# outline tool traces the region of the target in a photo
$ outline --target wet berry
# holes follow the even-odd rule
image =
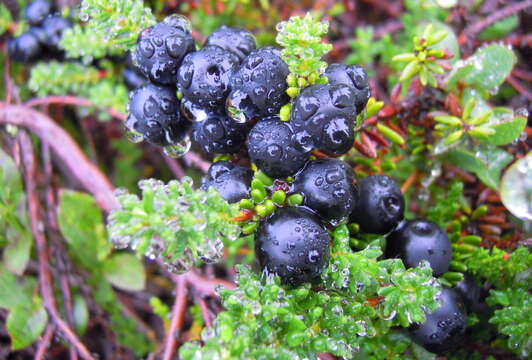
[[[320,275],[323,270],[328,264],[331,238],[321,224],[319,218],[310,211],[302,208],[287,207],[278,209],[268,218],[261,222],[255,236],[255,254],[264,273],[278,275],[282,283],[294,286],[309,282]]]
[[[211,45],[215,45],[233,53],[238,57],[240,62],[256,48],[256,44],[254,36],[248,31],[243,29],[230,27],[223,25],[210,34],[205,43],[205,46]]]
[[[389,232],[403,219],[404,213],[404,199],[398,184],[392,179],[383,175],[371,175],[358,182],[358,193],[359,199],[350,216],[350,221],[359,224],[361,231],[366,233],[381,234],[385,234]]]
[[[34,0],[25,7],[24,11],[24,15],[27,21],[31,25],[40,25],[43,20],[51,13],[52,9],[52,3],[48,0]]]
[[[451,244],[445,231],[436,224],[428,220],[418,219],[419,220],[406,221],[387,236],[385,255],[388,258],[400,258],[407,268],[418,266],[420,262],[424,260],[428,261],[432,269],[434,276],[439,276],[448,270],[452,255],[452,251]]]
[[[364,69],[358,65],[330,64],[323,75],[328,78],[328,83],[332,85],[339,84],[348,85],[354,89],[355,97],[355,105],[357,114],[361,112],[365,107],[370,96],[370,91],[366,73]]]
[[[28,31],[22,34],[18,37],[14,39],[9,40],[8,45],[8,53],[11,59],[19,62],[26,63],[34,61],[38,59],[42,52],[42,48],[40,43],[37,37],[33,33]]]
[[[178,15],[174,15],[167,18],[162,22],[156,24],[142,31],[138,38],[134,56],[135,62],[142,73],[153,82],[160,84],[175,84],[177,71],[185,55],[194,50],[195,45],[190,32],[188,19]]]
[[[255,163],[258,168],[271,177],[276,178],[284,178],[294,174],[301,169],[309,159],[309,153],[297,146],[294,140],[294,134],[291,127],[288,123],[282,121],[277,117],[270,117],[261,120],[255,124],[250,133],[248,139],[248,151],[250,159]]]
[[[126,127],[131,130],[141,134],[145,140],[155,145],[165,146],[170,144],[174,144],[183,138],[188,126],[188,122],[180,116],[179,109],[179,102],[175,95],[175,89],[171,87],[161,86],[150,83],[137,89],[130,94],[130,100],[128,106],[128,118],[126,122]]]
[[[243,61],[231,78],[230,85],[231,91],[228,96],[226,102],[226,113],[238,122],[249,122],[255,119],[278,114],[281,107],[288,102],[286,78],[289,72],[287,64],[281,59],[279,50],[272,47],[263,47],[252,52]]]
[[[315,211],[319,216],[326,220],[336,223],[347,217],[353,209],[356,203],[355,174],[349,165],[343,161],[335,159],[322,159],[318,160],[309,161],[303,170],[296,175],[294,183],[294,190],[304,196],[304,205]]]
[[[43,44],[50,50],[54,52],[58,52],[62,51],[62,47],[60,46],[60,42],[62,37],[63,31],[72,26],[72,24],[69,20],[62,17],[58,15],[52,15],[45,18],[41,25],[43,30],[44,34]]]
[[[177,87],[182,93],[185,101],[193,103],[200,109],[214,111],[223,109],[224,103],[229,90],[229,80],[232,73],[238,64],[238,57],[230,51],[225,50],[218,46],[207,46],[198,51],[189,53],[183,60],[177,75]]]
[[[468,311],[478,312],[482,312],[485,308],[485,304],[481,301],[484,296],[483,292],[481,288],[477,283],[474,277],[466,273],[463,280],[457,283],[454,288],[461,296],[466,306]]]
[[[148,80],[134,65],[131,57],[131,53],[128,52],[126,56],[126,66],[123,72],[123,78],[127,88],[131,91],[146,84]]]
[[[236,123],[224,114],[220,114],[210,113],[204,121],[192,122],[192,140],[201,147],[204,152],[211,154],[219,154],[234,153],[240,151],[245,142],[249,129],[249,125]]]
[[[295,99],[291,116],[291,122],[294,127],[294,131],[299,134],[302,138],[310,140],[304,145],[337,154],[344,154],[352,147],[354,140],[354,130],[356,115],[354,101],[355,103],[355,92],[351,87],[340,84],[333,85],[327,84],[310,86],[304,89],[299,96]]]
[[[426,314],[426,321],[421,324],[414,324],[410,326],[409,331],[413,341],[427,350],[433,353],[440,354],[459,347],[467,326],[467,316],[464,304],[460,296],[455,290],[444,287],[438,297],[440,303],[440,307],[430,314]]]
[[[235,203],[249,196],[250,189],[253,173],[249,168],[242,166],[232,164],[227,161],[219,161],[212,164],[208,171],[207,177],[203,179],[201,188],[205,190],[212,185],[228,203]]]

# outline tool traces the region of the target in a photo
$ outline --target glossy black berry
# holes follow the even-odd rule
[[[195,44],[190,32],[188,19],[178,15],[174,15],[167,18],[163,21],[143,30],[138,37],[134,57],[135,62],[142,73],[153,82],[160,84],[175,84],[177,71],[185,55],[195,50]]]
[[[272,47],[263,47],[252,52],[244,60],[234,73],[230,82],[231,91],[228,96],[226,102],[226,113],[238,122],[246,122],[267,116],[278,114],[281,107],[289,101],[286,91],[287,87],[286,78],[289,72],[287,64],[281,59],[279,50]]]
[[[439,276],[448,270],[452,255],[452,251],[451,244],[445,231],[436,224],[428,220],[418,219],[419,220],[406,221],[387,236],[385,256],[388,258],[400,258],[407,268],[418,266],[420,262],[424,260],[428,261],[433,271],[433,276]]]
[[[277,209],[271,216],[261,222],[255,236],[255,254],[264,273],[278,275],[282,283],[294,286],[309,282],[320,275],[323,270],[328,264],[331,238],[321,224],[319,218],[310,211],[302,208],[287,207]]]
[[[210,34],[205,43],[205,46],[210,45],[215,45],[232,52],[238,56],[240,62],[254,50],[256,49],[256,44],[254,36],[248,31],[243,29],[230,27],[223,25]]]
[[[433,353],[440,354],[456,348],[460,345],[467,326],[467,316],[464,304],[460,296],[455,290],[444,287],[438,297],[441,306],[432,313],[426,315],[426,321],[421,324],[412,324],[409,330],[413,341],[427,350]]]
[[[359,199],[350,216],[350,221],[359,224],[361,231],[366,233],[381,234],[385,234],[393,230],[403,218],[404,214],[404,198],[398,185],[393,179],[383,175],[371,175],[358,182]]]
[[[211,154],[222,154],[238,152],[244,144],[249,130],[249,124],[240,124],[235,122],[224,114],[220,114],[210,113],[204,121],[192,122],[192,140],[201,147],[204,152]]]
[[[11,59],[19,62],[26,63],[34,61],[38,59],[42,52],[42,48],[40,43],[38,39],[32,32],[29,31],[22,34],[18,37],[14,39],[11,39],[8,43],[8,53]]]
[[[294,190],[303,195],[305,205],[313,210],[321,217],[326,220],[336,223],[349,216],[356,203],[356,188],[354,184],[356,180],[355,175],[351,167],[343,161],[335,159],[321,159],[317,160],[309,161],[303,170],[296,175],[294,183]]]
[[[328,83],[332,85],[338,84],[342,84],[350,86],[355,90],[355,105],[357,114],[361,112],[365,107],[370,96],[370,91],[367,76],[365,70],[361,67],[357,65],[330,64],[323,75],[328,78]]]
[[[474,277],[468,274],[464,274],[464,279],[455,285],[454,289],[461,295],[464,302],[466,306],[468,311],[479,312],[483,310],[484,306],[481,302],[482,294],[482,290],[474,278]]]
[[[26,6],[24,11],[24,15],[27,21],[31,25],[38,25],[50,14],[52,9],[52,3],[48,0],[34,0]]]
[[[229,161],[219,161],[212,164],[208,171],[207,177],[202,180],[202,189],[205,190],[212,185],[228,203],[235,203],[249,196],[250,189],[253,173],[249,168],[243,166],[231,164]]]
[[[255,163],[258,168],[271,177],[276,178],[283,178],[294,174],[304,167],[309,158],[309,152],[302,149],[295,144],[293,130],[289,124],[281,121],[278,117],[270,117],[261,120],[255,124],[250,133],[248,139],[248,151],[250,159]]]
[[[222,109],[227,95],[229,91],[229,80],[232,73],[239,63],[238,58],[235,54],[218,46],[207,46],[196,52],[192,52],[185,56],[178,71],[177,80],[177,86],[184,96],[183,101],[188,101],[198,106],[199,108],[212,111]],[[196,121],[193,117],[190,121]]]
[[[355,93],[353,89],[346,85],[339,84],[333,85],[327,84],[310,86],[304,89],[294,102],[291,115],[291,122],[294,127],[294,131],[300,135],[302,139],[308,139],[304,146],[313,147],[337,154],[344,154],[352,147],[354,140],[354,129],[356,116],[355,99]]]
[[[148,83],[148,79],[134,66],[131,56],[132,57],[131,53],[128,52],[126,56],[126,66],[123,71],[123,78],[125,83],[127,87],[130,91],[134,90]]]
[[[130,100],[128,106],[128,118],[126,122],[127,128],[141,134],[145,140],[155,145],[165,146],[176,143],[183,138],[188,126],[188,122],[180,116],[179,107],[179,102],[176,97],[174,88],[149,83],[141,87],[130,93]]]
[[[62,37],[63,31],[72,26],[72,24],[69,20],[62,17],[58,15],[50,15],[43,20],[42,25],[41,24],[44,34],[43,44],[50,50],[57,52],[62,50],[60,43]]]

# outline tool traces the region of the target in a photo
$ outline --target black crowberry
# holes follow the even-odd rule
[[[301,146],[312,147],[338,154],[346,153],[352,147],[354,140],[354,129],[356,116],[355,99],[355,92],[350,86],[339,84],[334,85],[325,84],[310,86],[304,89],[294,102],[291,117],[291,122],[294,126],[294,130],[298,135],[298,139],[302,142]]]
[[[52,7],[51,2],[47,0],[35,0],[27,5],[24,11],[24,15],[27,21],[31,25],[38,25],[51,13]]]
[[[128,52],[126,56],[126,66],[123,72],[123,78],[125,83],[127,87],[130,91],[134,90],[144,85],[148,82],[148,79],[137,69],[133,63],[131,53]]]
[[[464,302],[466,306],[468,311],[480,312],[484,309],[485,305],[482,301],[483,296],[481,287],[477,283],[473,276],[468,274],[464,274],[464,279],[455,285],[454,289],[461,295]]]
[[[457,348],[463,338],[467,325],[467,316],[464,304],[460,296],[455,290],[444,287],[438,297],[441,306],[432,313],[426,315],[426,321],[421,324],[412,324],[409,329],[413,341],[433,353],[439,354]]]
[[[248,151],[251,161],[255,163],[257,167],[269,176],[275,178],[284,178],[294,174],[302,168],[310,157],[309,152],[299,148],[293,139],[294,135],[292,128],[289,124],[280,120],[279,117],[270,117],[261,120],[255,124],[250,133],[248,139]]]
[[[239,151],[245,142],[249,129],[249,124],[240,124],[235,122],[224,114],[212,113],[207,115],[206,119],[202,121],[192,123],[192,140],[203,149],[206,153],[213,154],[219,154],[234,153]]]
[[[8,51],[10,58],[16,61],[26,63],[34,61],[41,55],[42,49],[39,39],[31,32],[29,31],[22,34],[18,37],[14,39],[9,40],[8,45]]]
[[[256,48],[256,44],[254,36],[248,31],[243,29],[230,27],[223,25],[210,34],[205,43],[205,46],[211,45],[215,45],[232,52],[239,57],[239,63]]]
[[[58,15],[53,15],[46,17],[42,23],[42,27],[44,34],[44,39],[42,40],[45,46],[50,50],[56,52],[62,51],[60,43],[62,36],[64,30],[71,27],[72,23],[68,20]]]
[[[308,162],[304,169],[296,175],[294,183],[294,190],[304,195],[304,205],[315,211],[321,218],[334,222],[338,222],[345,218],[350,214],[356,203],[356,188],[354,184],[356,177],[351,167],[343,161],[335,159],[321,159]]]
[[[320,275],[322,271],[328,264],[331,238],[320,223],[319,218],[310,211],[302,208],[287,207],[277,209],[272,216],[262,221],[255,236],[255,254],[264,273],[280,276],[282,284],[297,286],[310,281]]]
[[[424,260],[428,261],[433,271],[433,275],[437,277],[441,275],[448,270],[452,255],[452,251],[451,244],[445,231],[440,228],[437,224],[427,220],[420,219],[418,220],[406,221],[387,236],[385,256],[388,258],[400,258],[407,268],[418,266],[420,262]]]
[[[365,107],[370,96],[370,91],[366,73],[364,69],[358,65],[330,64],[323,75],[328,78],[328,83],[332,85],[339,84],[343,84],[352,87],[355,91],[355,106],[358,115]]]
[[[289,73],[288,65],[280,58],[280,51],[272,47],[264,47],[254,51],[244,59],[231,78],[230,83],[231,92],[229,94],[226,101],[226,113],[238,122],[248,122],[254,119],[278,114],[281,107],[288,102],[289,98],[286,92],[287,87],[286,78]]]
[[[230,51],[225,50],[218,46],[207,46],[198,51],[192,52],[185,56],[178,71],[177,78],[177,86],[183,95],[183,101],[182,106],[189,102],[194,104],[203,111],[208,110],[212,111],[222,109],[227,95],[229,91],[229,80],[232,73],[238,64],[238,57]],[[193,118],[188,120],[195,121],[201,120],[201,117],[194,114],[193,107],[187,106],[187,113],[191,114]]]
[[[250,189],[253,173],[249,168],[243,166],[231,164],[229,161],[219,161],[212,164],[208,171],[207,177],[203,179],[201,189],[206,190],[212,185],[228,203],[235,203],[249,196]]]
[[[383,175],[371,175],[358,182],[359,199],[350,217],[350,221],[358,223],[362,232],[377,234],[385,234],[389,232],[403,219],[404,213],[404,199],[398,184],[392,179]]]
[[[130,100],[128,104],[128,118],[126,122],[126,127],[131,130],[142,135],[145,140],[155,145],[166,146],[177,142],[182,139],[187,129],[188,122],[180,116],[179,109],[179,102],[175,95],[175,89],[171,87],[161,86],[150,83],[141,87],[130,93]]]
[[[190,32],[190,26],[187,19],[179,15],[173,15],[168,17],[163,21],[143,30],[138,37],[134,58],[136,64],[143,74],[152,81],[161,84],[175,84],[177,71],[185,55],[195,49],[195,44]]]

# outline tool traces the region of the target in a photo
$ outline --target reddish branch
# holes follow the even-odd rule
[[[113,193],[113,186],[101,171],[94,164],[90,162],[73,139],[67,134],[65,130],[56,124],[52,119],[41,113],[24,106],[0,105],[0,124],[10,124],[26,128],[43,140],[48,143],[58,158],[68,169],[73,176],[81,183],[83,187],[93,195],[101,208],[106,211],[110,211],[117,206],[117,201]]]
[[[95,360],[86,347],[80,341],[76,335],[65,321],[60,316],[55,301],[53,290],[52,278],[49,269],[50,265],[48,248],[45,236],[39,226],[41,221],[39,200],[36,190],[36,165],[31,141],[29,137],[24,131],[19,132],[19,141],[24,171],[24,177],[28,201],[28,207],[32,233],[36,243],[38,257],[39,269],[38,275],[40,291],[43,299],[43,303],[49,314],[51,319],[66,338],[77,351],[83,359],[90,360]]]
[[[52,325],[49,324],[46,328],[45,332],[43,336],[41,336],[41,339],[38,345],[34,359],[37,360],[45,360],[45,355],[46,351],[50,344],[54,333],[54,329]]]
[[[461,34],[459,39],[462,44],[466,42],[469,39],[475,38],[482,31],[492,24],[500,20],[531,7],[532,7],[532,0],[526,0],[521,2],[517,2],[507,6],[495,12],[487,17],[476,23],[466,28]]]
[[[34,107],[40,105],[55,104],[72,105],[89,107],[96,106],[87,99],[73,96],[49,96],[47,97],[31,99],[24,104],[29,107]],[[128,115],[111,108],[104,110],[115,118],[120,120],[125,121]]]
[[[187,297],[186,278],[184,274],[180,276],[173,276],[176,283],[176,298],[172,312],[170,328],[166,336],[164,349],[163,360],[172,360],[174,355],[178,336],[183,326],[185,313],[187,305]]]

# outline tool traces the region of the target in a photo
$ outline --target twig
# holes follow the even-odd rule
[[[532,101],[532,93],[525,88],[516,78],[511,75],[506,78],[506,82],[512,86],[513,88],[530,101]]]
[[[401,191],[403,194],[407,192],[408,190],[417,179],[418,175],[419,175],[419,171],[416,169],[406,180],[404,184],[401,187]]]
[[[191,271],[186,274],[186,279],[189,284],[202,296],[217,296],[216,288],[221,285],[230,289],[235,289],[236,285],[233,283],[225,280],[219,279],[207,279],[204,277],[199,275],[192,271]]]
[[[37,348],[34,360],[44,360],[45,358],[45,353],[51,342],[54,332],[53,326],[49,324],[46,328],[44,335],[42,336]]]
[[[72,105],[89,107],[91,106],[98,107],[87,99],[79,97],[71,96],[49,96],[41,98],[36,98],[28,101],[23,104],[29,107],[34,107],[39,105],[50,104],[55,104]],[[108,108],[104,110],[117,119],[124,121],[127,119],[127,115],[112,108]]]
[[[13,89],[13,82],[10,75],[10,59],[8,55],[7,48],[7,41],[4,45],[3,49],[4,57],[4,80],[6,88],[6,101],[7,103],[11,103],[12,99]]]
[[[199,155],[195,153],[190,151],[184,155],[183,159],[187,165],[192,165],[199,169],[200,170],[206,174],[210,166],[210,163],[202,159]]]
[[[52,280],[49,270],[49,257],[47,245],[45,237],[39,226],[40,221],[39,210],[39,201],[36,189],[36,184],[35,180],[36,174],[36,167],[32,144],[30,138],[24,131],[20,131],[19,136],[19,140],[23,166],[24,170],[24,177],[28,201],[28,207],[32,233],[36,243],[38,256],[39,270],[38,274],[39,278],[39,284],[44,305],[48,312],[52,320],[65,337],[74,347],[77,350],[81,357],[87,360],[95,360],[86,347],[80,341],[76,335],[69,326],[59,315],[54,298]]]
[[[532,0],[525,0],[525,1],[513,3],[495,12],[487,17],[472,25],[466,28],[462,33],[459,38],[459,42],[463,44],[469,39],[475,38],[482,31],[492,24],[502,19],[524,10],[532,6]]]
[[[206,327],[212,327],[211,314],[210,316],[209,310],[206,303],[205,299],[198,297],[196,300],[198,303],[200,307],[202,315],[202,317],[205,323]]]
[[[176,347],[176,342],[184,322],[184,316],[186,311],[187,299],[186,278],[184,274],[180,276],[173,276],[176,283],[176,298],[172,312],[170,328],[166,336],[164,349],[163,360],[172,360]]]
[[[163,153],[165,152],[161,150],[161,154],[164,160],[168,167],[174,175],[176,178],[181,179],[185,176],[185,172],[181,166],[177,161],[177,160],[167,156],[167,155]]]
[[[41,113],[24,106],[0,105],[0,124],[10,124],[24,127],[34,133],[50,145],[52,149],[57,156],[73,175],[83,186],[88,191],[93,195],[101,208],[106,211],[110,211],[117,206],[117,200],[113,193],[114,190],[112,185],[102,172],[92,163],[88,159],[71,137],[61,127],[54,123],[52,119]]]

